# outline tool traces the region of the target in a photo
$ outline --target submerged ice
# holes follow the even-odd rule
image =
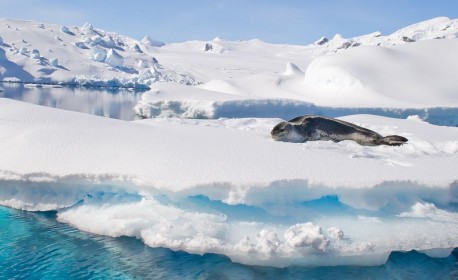
[[[113,193],[97,191],[80,193],[82,199],[57,211],[58,221],[66,223],[88,232],[116,237],[125,236],[136,237],[152,247],[162,247],[199,254],[214,253],[228,255],[234,262],[281,267],[292,265],[379,265],[384,263],[392,251],[409,251],[415,249],[433,257],[447,257],[458,242],[456,237],[457,225],[456,213],[438,209],[432,203],[417,203],[412,208],[413,216],[405,212],[398,215],[381,211],[368,211],[352,208],[341,203],[337,197],[323,197],[316,200],[285,204],[278,202],[265,206],[229,205],[200,196],[194,196],[170,199],[164,195],[136,194],[121,192]],[[441,213],[439,218],[425,213],[417,213],[417,208],[424,207],[434,208]],[[319,209],[327,209],[322,213]],[[287,210],[282,214],[278,214],[283,210]]]
[[[350,141],[336,143],[323,141],[300,144],[274,142],[268,134],[279,119],[226,119],[210,120],[156,119],[128,122],[53,109],[0,98],[0,185],[0,203],[5,206],[34,211],[56,210],[58,220],[89,232],[111,236],[133,236],[153,247],[163,247],[200,254],[209,253],[223,254],[240,263],[285,267],[291,265],[379,265],[384,263],[391,252],[416,250],[434,257],[446,257],[458,244],[458,218],[455,204],[458,200],[458,179],[455,171],[458,158],[458,128],[436,126],[423,122],[417,117],[398,119],[366,115],[347,116],[341,119],[387,134],[399,134],[409,139],[408,144],[398,147],[365,147]]]

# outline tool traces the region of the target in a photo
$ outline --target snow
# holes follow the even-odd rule
[[[332,113],[337,116],[359,113],[374,113],[394,117],[418,115],[423,119],[439,124],[455,125],[457,100],[454,90],[458,85],[453,73],[457,71],[457,58],[453,55],[458,43],[456,36],[458,26],[455,19],[437,18],[407,27],[386,36],[376,32],[354,38],[346,39],[339,35],[327,41],[322,38],[316,43],[305,46],[270,44],[258,40],[240,41],[228,41],[218,37],[210,41],[192,41],[180,43],[165,44],[146,36],[140,41],[96,28],[87,22],[82,28],[46,24],[46,29],[36,28],[37,22],[1,19],[4,24],[0,26],[4,43],[5,59],[18,70],[9,72],[2,80],[16,78],[22,81],[36,83],[40,82],[90,86],[136,87],[164,92],[163,86],[157,82],[175,82],[212,91],[216,97],[199,100],[193,96],[197,92],[190,87],[182,88],[183,93],[176,97],[171,90],[162,100],[143,98],[136,109],[140,116],[148,118],[166,116],[195,118],[242,117],[275,117],[288,118],[310,109],[312,103],[318,111],[329,111],[326,107],[349,108],[345,113]],[[32,57],[37,56],[27,51],[33,48],[38,50],[53,49],[52,58],[42,52],[40,61],[29,60],[16,53]],[[432,121],[431,111],[442,110],[452,111],[448,124],[443,117],[439,122]],[[58,59],[60,67],[52,71],[45,70],[53,59]],[[59,34],[60,44],[56,44],[56,35],[51,30],[62,30],[66,31]],[[186,101],[180,100],[181,95],[191,95]],[[205,45],[210,45],[212,50],[205,51]],[[21,33],[16,32],[14,27],[20,27]],[[409,38],[416,42],[408,43],[405,38]],[[382,108],[375,113],[373,108]],[[221,95],[225,96],[223,101],[219,100]]]
[[[67,33],[71,32],[70,31],[69,28],[65,26],[62,26],[59,28],[60,32]]]
[[[39,50],[35,49],[32,49],[31,54],[30,52],[30,57],[34,59],[38,59],[40,58],[40,54]]]
[[[104,48],[97,46],[95,46],[92,50],[92,58],[94,61],[103,62],[106,60],[107,56],[107,52]]]
[[[26,86],[41,87],[45,84],[147,88],[134,110],[140,116],[147,119],[129,122],[39,106],[0,98],[0,204],[30,211],[56,210],[58,220],[89,232],[112,236],[133,236],[154,247],[163,247],[200,254],[211,253],[223,254],[240,263],[283,267],[293,265],[379,265],[385,262],[391,252],[417,250],[432,257],[446,257],[458,245],[456,204],[458,200],[458,131],[457,58],[454,54],[458,46],[456,19],[437,18],[410,26],[386,36],[376,32],[347,40],[338,34],[330,40],[323,38],[307,46],[269,44],[259,40],[229,41],[218,37],[212,40],[165,44],[147,36],[141,41],[99,29],[88,23],[80,28],[0,18],[0,77],[2,81],[23,82]],[[352,141],[334,142],[281,143],[271,140],[270,131],[279,122],[304,114],[318,114],[341,119],[373,130],[385,136],[395,134],[408,138],[408,143],[398,147],[381,146],[365,147]],[[96,100],[84,111],[101,110],[110,116],[108,105]],[[37,99],[48,102],[44,94]]]
[[[453,51],[458,47],[458,39],[428,41],[388,48],[382,47],[361,47],[336,54],[318,57],[308,67],[304,73],[298,66],[290,62],[286,63],[286,70],[280,74],[259,74],[241,78],[223,79],[213,79],[196,87],[213,91],[215,98],[210,102],[206,99],[198,100],[196,90],[190,88],[186,90],[188,98],[184,101],[181,95],[176,96],[169,85],[153,85],[151,90],[163,92],[162,96],[146,94],[135,108],[138,114],[146,118],[166,116],[185,117],[203,117],[210,118],[239,116],[240,107],[257,107],[257,109],[245,110],[245,117],[294,117],[277,113],[294,111],[298,114],[310,113],[310,102],[322,111],[330,111],[326,107],[369,108],[385,108],[385,115],[394,116],[402,110],[417,109],[410,114],[423,114],[424,109],[438,107],[457,108],[458,100],[455,89],[458,85],[454,75],[458,70],[458,61]],[[284,109],[266,110],[265,105],[270,102],[281,103]],[[166,104],[171,102],[180,103],[174,107],[179,109],[172,114]],[[201,109],[198,116],[192,111],[195,106],[203,107],[202,103],[206,104],[204,114]],[[224,93],[225,101],[220,101],[218,93]],[[274,112],[269,115],[257,115],[258,111],[265,113]],[[195,100],[190,104],[189,99]],[[163,107],[163,111],[157,110]]]
[[[146,35],[141,41],[143,44],[155,47],[161,47],[165,45],[165,43],[160,41],[155,40],[150,36]]]
[[[320,88],[329,88],[328,97],[333,99],[332,103],[327,101],[326,105],[334,106],[347,103],[351,100],[353,106],[358,106],[361,101],[365,106],[394,107],[456,107],[458,103],[457,95],[455,94],[456,80],[452,74],[458,70],[458,60],[452,51],[458,47],[458,38],[449,40],[434,40],[388,48],[380,47],[362,47],[354,49],[331,56],[323,56],[313,61],[307,69],[305,76],[305,83]],[[352,91],[361,94],[360,98],[356,95]],[[311,96],[310,100],[320,98]],[[343,89],[348,91],[339,92]]]
[[[158,69],[159,75],[166,78],[153,80],[145,79],[136,84],[137,75],[144,67],[138,66],[138,60],[152,61],[154,50],[139,52],[140,41],[95,28],[92,24],[87,23],[82,27],[70,27],[51,24],[45,24],[46,28],[37,28],[35,22],[9,19],[0,19],[0,33],[4,41],[0,48],[4,51],[9,70],[16,68],[21,71],[9,71],[8,75],[0,74],[1,80],[7,80],[18,79],[24,82],[33,83],[73,84],[80,80],[86,86],[92,85],[97,86],[103,85],[110,86],[113,79],[119,81],[118,86],[126,87],[137,86],[144,89],[151,83],[161,80],[171,80],[188,84],[199,84],[198,80],[180,69],[176,70],[162,66]],[[50,66],[50,59],[58,59],[61,67],[51,72],[42,70]],[[32,49],[41,50],[40,64],[34,61],[35,53],[28,53]],[[52,54],[42,52],[48,49],[52,49]],[[27,59],[17,53],[19,53],[32,59]],[[98,77],[88,77],[96,73]],[[158,46],[149,46],[154,49]],[[57,30],[61,33],[56,35]],[[82,80],[83,76],[88,78]],[[16,31],[17,27],[21,32]]]
[[[50,59],[50,62],[49,63],[51,66],[58,67],[59,65],[58,59]]]
[[[111,49],[109,51],[108,49],[107,55],[105,59],[105,62],[111,66],[114,67],[122,68],[124,65],[124,60],[122,56],[118,54],[115,50]]]
[[[397,134],[409,138],[408,144],[398,147],[363,147],[351,141],[337,143],[322,141],[297,144],[276,142],[270,139],[269,131],[281,119],[222,119],[212,120],[156,119],[128,122],[59,110],[0,98],[0,177],[3,185],[0,195],[1,205],[30,210],[58,210],[58,218],[83,230],[113,236],[134,236],[154,247],[159,246],[201,254],[210,252],[224,254],[242,263],[282,266],[295,264],[310,265],[359,264],[373,265],[383,263],[392,250],[410,250],[451,249],[458,245],[456,214],[450,206],[458,200],[456,192],[458,153],[458,128],[435,126],[414,118],[396,119],[370,115],[348,116],[342,119],[374,130],[382,134]],[[240,213],[241,206],[248,207]]]

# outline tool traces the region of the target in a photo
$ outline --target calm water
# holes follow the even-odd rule
[[[343,266],[339,267],[291,267],[283,269],[253,266],[246,266],[234,263],[224,256],[211,254],[200,256],[158,248],[150,248],[137,239],[124,237],[120,238],[113,238],[85,233],[56,221],[56,212],[26,212],[0,206],[0,279],[458,279],[458,252],[457,248],[448,258],[436,259],[415,252],[401,253],[393,253],[385,265],[376,267]],[[129,91],[121,91],[113,92],[75,88],[27,88],[2,84],[5,91],[0,92],[0,96],[46,106],[132,121],[135,117],[132,110],[142,94]]]
[[[136,92],[128,90],[122,90],[112,91],[84,88],[72,88],[68,87],[56,88],[39,88],[33,87],[29,88],[16,84],[0,83],[4,91],[0,91],[0,97],[3,97],[40,105],[67,110],[75,111],[124,120],[132,120],[136,117],[132,109],[137,103],[141,96],[141,92]]]

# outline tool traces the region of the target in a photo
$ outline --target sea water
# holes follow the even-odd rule
[[[37,85],[30,86],[19,84],[0,83],[4,90],[0,92],[0,98],[2,97],[55,108],[92,114],[101,116],[130,121],[135,119],[135,115],[133,108],[139,100],[143,93],[125,89],[111,90],[107,89],[103,90],[99,89],[79,87],[56,87]]]
[[[177,252],[162,248],[151,248],[135,238],[126,237],[114,238],[82,232],[65,224],[57,222],[55,212],[30,212],[0,207],[0,279],[458,279],[458,248],[447,258],[432,258],[414,251],[404,253],[396,252],[391,254],[386,264],[372,267],[359,266],[305,267],[274,268],[257,266],[247,266],[231,262],[226,256],[212,254],[198,255],[189,254],[181,251]]]

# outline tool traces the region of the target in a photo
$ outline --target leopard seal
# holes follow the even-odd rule
[[[373,131],[356,125],[351,123],[336,119],[313,115],[306,115],[297,117],[286,122],[282,122],[278,124],[272,129],[271,134],[272,138],[277,141],[300,143],[310,141],[325,140],[330,140],[336,142],[347,140],[352,140],[364,146],[372,146],[383,145],[398,146],[406,143],[409,139],[397,135],[383,136]]]

